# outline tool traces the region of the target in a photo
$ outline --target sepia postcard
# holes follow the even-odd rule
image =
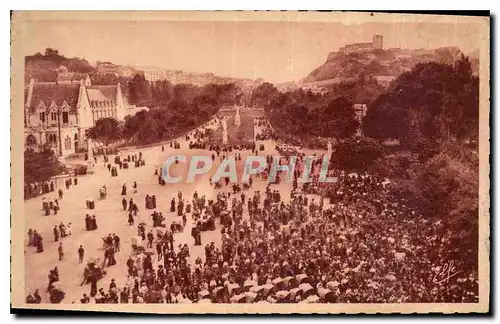
[[[307,12],[15,11],[11,17],[11,313],[25,309],[174,314],[266,314],[485,313],[490,311],[490,128],[490,19],[487,12],[469,16],[365,12]]]

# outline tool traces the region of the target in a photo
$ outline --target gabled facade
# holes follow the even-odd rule
[[[58,155],[67,156],[71,154],[89,150],[93,147],[93,143],[85,137],[85,130],[94,126],[96,121],[101,118],[111,117],[122,121],[129,110],[133,113],[133,109],[128,109],[125,105],[119,84],[115,85],[92,86],[88,77],[77,82],[61,83],[56,82],[49,83],[35,82],[32,78],[25,92],[25,118],[24,122],[25,132],[25,146],[38,149],[48,144]]]

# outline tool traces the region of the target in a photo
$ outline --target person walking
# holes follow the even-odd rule
[[[82,245],[81,244],[78,250],[79,262],[79,263],[83,263],[84,253],[84,249]]]
[[[117,235],[113,233],[113,240],[115,252],[119,252],[120,250],[120,239],[118,235],[117,237]]]
[[[64,256],[64,252],[63,250],[62,243],[61,241],[58,248],[59,260],[60,261],[62,261]]]
[[[59,239],[59,231],[57,227],[57,225],[55,225],[53,231],[54,236],[54,240],[56,243]]]
[[[125,197],[123,197],[122,200],[122,206],[124,211],[127,210],[127,201]]]

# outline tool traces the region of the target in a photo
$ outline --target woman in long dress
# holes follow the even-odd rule
[[[125,183],[122,187],[122,190],[121,195],[124,196],[126,195],[127,187],[126,189],[126,185]]]
[[[38,235],[37,236],[37,240],[36,244],[37,248],[37,253],[40,253],[44,251],[43,246],[43,240],[42,236]]]
[[[170,211],[173,212],[175,212],[175,198],[172,198],[171,203]]]

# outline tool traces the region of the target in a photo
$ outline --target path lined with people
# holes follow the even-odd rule
[[[405,200],[391,194],[389,180],[373,174],[349,174],[340,170],[329,170],[329,176],[338,176],[339,182],[331,184],[316,182],[324,151],[302,149],[302,154],[315,155],[313,183],[302,185],[297,182],[302,169],[295,170],[293,183],[285,183],[280,173],[277,183],[270,183],[267,179],[277,143],[271,138],[262,137],[253,147],[220,146],[209,142],[202,128],[167,145],[123,152],[117,160],[143,161],[145,165],[131,163],[128,169],[118,167],[113,177],[106,163],[99,157],[94,175],[78,177],[78,184],[65,189],[63,199],[58,199],[59,213],[46,216],[42,208],[42,199],[53,200],[50,194],[26,201],[26,228],[33,229],[43,238],[44,252],[27,245],[25,259],[27,296],[37,289],[42,302],[49,302],[50,297],[59,302],[134,303],[204,303],[255,302],[262,303],[455,302],[476,302],[478,293],[477,273],[467,261],[454,254],[448,233],[442,225],[416,214]],[[214,164],[210,173],[197,176],[191,184],[185,181],[178,184],[163,183],[159,177],[164,160],[171,155],[203,155],[212,157]],[[213,174],[226,156],[236,157],[237,168],[241,171],[246,157],[256,154],[266,157],[267,169],[247,183],[234,184],[225,179],[212,183]],[[448,281],[435,280],[436,272],[451,261],[461,272]],[[174,163],[170,169],[172,174],[186,176],[188,163]],[[58,229],[59,223],[71,224],[71,235],[60,236]],[[262,135],[266,126],[255,124],[255,131]],[[87,209],[86,200],[94,201],[95,209]],[[61,291],[62,301],[54,296],[54,291]],[[100,192],[104,185],[106,194],[102,199]]]

